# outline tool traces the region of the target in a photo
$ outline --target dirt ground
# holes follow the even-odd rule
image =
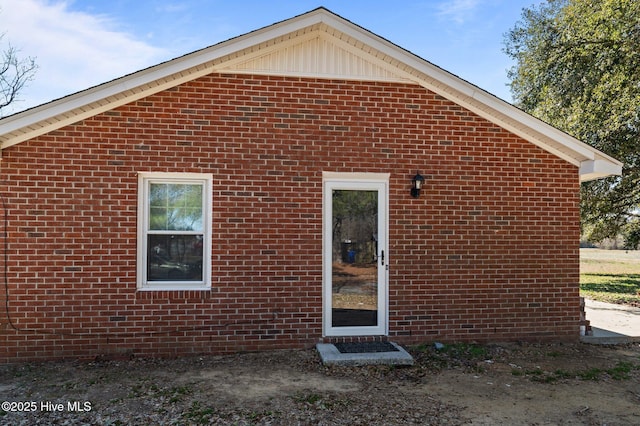
[[[399,425],[407,424],[490,425],[640,425],[640,345],[636,343],[616,346],[577,344],[446,345],[440,350],[432,344],[407,348],[417,361],[413,367],[368,366],[364,367],[323,366],[315,350],[285,351],[172,359],[139,359],[85,363],[69,362],[0,366],[0,401],[7,401],[0,412],[0,424],[20,425],[53,424],[166,425],[170,424],[305,425]]]
[[[359,266],[333,262],[333,282],[332,307],[340,309],[354,309],[377,310],[377,301],[376,266]]]

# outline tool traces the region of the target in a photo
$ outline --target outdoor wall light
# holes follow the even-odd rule
[[[424,182],[424,177],[417,172],[415,176],[413,177],[412,181],[411,196],[415,198],[418,198]]]

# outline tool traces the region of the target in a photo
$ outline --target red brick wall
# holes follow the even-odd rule
[[[538,339],[577,340],[579,312],[578,288],[579,186],[575,167],[421,87],[408,85],[233,75],[211,75],[6,149],[1,162],[1,189],[8,220],[8,317],[4,305],[5,289],[0,290],[3,302],[0,320],[0,358],[5,361],[122,355],[160,355],[308,347],[322,338],[322,171],[390,173],[389,274],[389,337],[400,342]],[[204,172],[213,174],[213,279],[211,292],[136,292],[136,241],[137,173],[143,171],[168,172]],[[410,181],[417,169],[427,178],[420,198],[409,197]]]

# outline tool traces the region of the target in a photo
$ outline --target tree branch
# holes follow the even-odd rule
[[[37,68],[34,58],[18,59],[17,50],[10,45],[3,53],[0,65],[0,111],[7,106],[14,102],[25,84],[33,79]]]

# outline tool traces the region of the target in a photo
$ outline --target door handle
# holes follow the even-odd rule
[[[384,250],[382,250],[381,253],[380,257],[381,259],[381,265],[384,266]]]

